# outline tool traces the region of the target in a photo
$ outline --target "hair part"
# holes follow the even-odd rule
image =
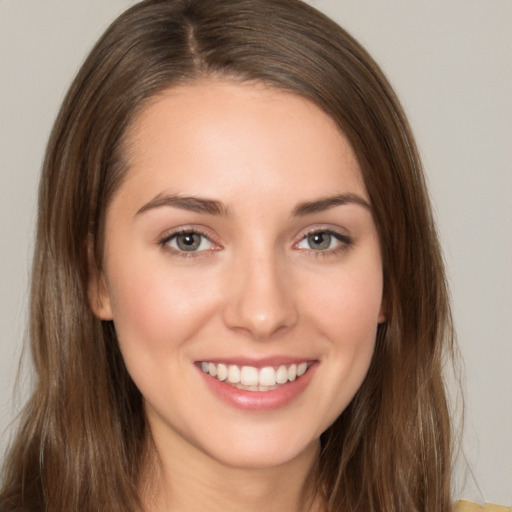
[[[26,407],[17,436],[6,460],[0,506],[7,511],[21,510],[140,511],[140,478],[147,459],[150,434],[145,421],[142,397],[127,372],[121,356],[112,322],[100,322],[91,312],[87,290],[92,274],[101,268],[107,207],[126,174],[127,135],[135,117],[153,98],[170,87],[213,78],[260,83],[306,97],[323,109],[336,123],[352,145],[361,168],[380,239],[383,262],[386,321],[378,327],[376,347],[369,373],[353,401],[321,438],[322,448],[317,471],[317,491],[324,496],[327,511],[449,511],[450,503],[451,439],[442,372],[443,357],[452,349],[452,330],[443,264],[419,158],[407,120],[388,81],[367,52],[344,30],[313,8],[297,0],[146,0],[125,11],[109,28],[88,56],[67,94],[50,137],[40,183],[37,234],[33,265],[30,313],[30,339],[36,377],[35,389]],[[87,257],[88,239],[93,242],[94,266]]]

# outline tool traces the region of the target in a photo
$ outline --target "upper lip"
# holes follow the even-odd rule
[[[263,358],[239,357],[228,357],[224,358],[220,357],[198,359],[196,363],[207,362],[217,364],[221,364],[243,366],[249,366],[259,368],[275,366],[298,364],[305,362],[310,363],[314,362],[316,360],[314,359],[306,357],[282,356],[271,356]]]

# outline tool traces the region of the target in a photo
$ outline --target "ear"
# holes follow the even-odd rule
[[[380,324],[384,323],[387,319],[388,313],[387,302],[385,298],[383,297],[381,304],[381,306],[378,318],[378,324]]]
[[[98,268],[95,257],[94,242],[92,235],[88,235],[86,244],[87,246],[88,273],[88,299],[91,310],[98,319],[107,321],[113,319],[110,296],[104,274],[102,270]]]

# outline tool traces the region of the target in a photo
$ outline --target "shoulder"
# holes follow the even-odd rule
[[[487,503],[482,506],[465,500],[461,500],[456,502],[453,509],[453,512],[512,512],[512,508],[510,507],[492,504]]]

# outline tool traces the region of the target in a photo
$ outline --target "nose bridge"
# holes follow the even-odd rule
[[[234,263],[231,269],[230,290],[225,310],[225,321],[229,327],[249,332],[255,339],[263,340],[269,338],[274,334],[294,325],[297,319],[297,311],[293,293],[290,288],[291,283],[287,277],[286,266],[279,255],[274,251],[262,249],[258,250],[253,250],[238,258]]]

